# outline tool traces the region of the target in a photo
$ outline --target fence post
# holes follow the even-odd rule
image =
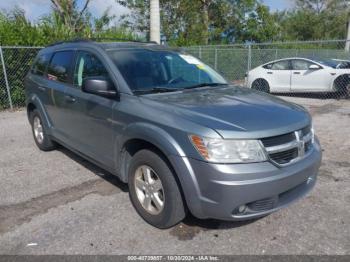
[[[199,58],[202,59],[202,47],[200,45],[199,50]]]
[[[214,66],[215,70],[217,70],[218,58],[218,52],[216,47],[215,49],[215,57]]]
[[[247,68],[247,72],[248,74],[251,69],[251,62],[252,56],[251,43],[249,43],[248,46],[248,59]]]
[[[6,68],[4,60],[3,51],[1,45],[0,47],[0,53],[1,61],[3,69],[4,78],[7,91],[7,93],[8,97],[11,110],[13,109],[12,99],[11,98],[10,87],[8,82]]]

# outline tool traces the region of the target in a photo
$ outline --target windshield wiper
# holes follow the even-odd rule
[[[146,94],[157,93],[174,92],[180,90],[175,88],[158,87],[154,87],[154,88],[142,90],[134,90],[132,91],[136,94]]]
[[[229,85],[225,83],[201,83],[199,84],[198,84],[184,88],[185,89],[193,89],[203,87],[209,87],[216,86]]]

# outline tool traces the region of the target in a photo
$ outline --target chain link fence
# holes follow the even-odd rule
[[[286,42],[280,43],[246,44],[224,45],[197,46],[184,48],[185,50],[210,65],[225,76],[229,80],[238,85],[246,86],[273,93],[288,95],[294,95],[318,98],[348,98],[350,93],[350,53],[348,49],[350,40],[333,40],[327,41]],[[10,108],[23,107],[25,102],[23,81],[25,76],[28,71],[33,60],[41,47],[36,47],[2,46],[0,49],[0,110]],[[328,72],[322,82],[316,77],[319,80],[312,90],[313,86],[303,89],[301,85],[298,90],[293,90],[293,70],[291,70],[289,86],[285,87],[282,91],[275,88],[269,83],[262,81],[254,81],[254,78],[264,79],[264,72],[254,73],[253,69],[261,65],[280,59],[301,57],[317,61],[322,61],[334,67],[340,67],[337,69],[335,68]],[[302,74],[299,82],[303,80],[302,76],[318,71],[313,69],[301,71]],[[274,77],[278,80],[280,79],[279,74],[282,70],[276,70],[272,67],[270,72],[274,73]],[[326,91],[317,88],[326,82],[330,89]],[[322,70],[318,70],[321,74]]]
[[[319,98],[348,98],[350,94],[350,55],[349,48],[350,40],[331,40],[327,41],[314,41],[248,44],[203,46],[187,47],[186,51],[199,58],[206,63],[209,64],[228,78],[227,79],[236,84],[282,95],[288,95]],[[316,68],[310,68],[311,63],[296,59],[297,58],[305,58],[315,62],[322,67]],[[281,59],[287,59],[287,63],[271,63]],[[269,63],[265,68],[259,66]]]
[[[33,60],[41,48],[39,47],[24,47],[2,46],[0,49],[1,66],[0,73],[0,110],[3,109],[18,107],[22,107],[25,105],[24,86],[24,78],[28,71],[30,67]]]

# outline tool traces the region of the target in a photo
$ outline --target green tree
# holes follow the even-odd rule
[[[85,28],[87,23],[89,22],[90,16],[88,12],[88,7],[90,0],[86,0],[81,10],[78,9],[78,0],[50,0],[53,6],[53,10],[56,16],[55,19],[59,19],[62,24],[74,32],[80,32]]]
[[[280,22],[283,34],[281,39],[292,40],[308,40],[331,39],[343,39],[346,37],[346,33],[349,10],[346,6],[346,1],[332,0],[296,0],[296,8],[290,12],[285,12],[284,18]]]
[[[161,10],[161,19],[162,31],[171,44],[179,45],[206,44],[210,43],[227,42],[234,39],[242,41],[246,36],[247,17],[254,11],[261,21],[258,22],[263,25],[270,25],[270,17],[266,14],[270,11],[258,2],[258,0],[230,0],[226,1],[220,0],[184,0],[180,1],[164,0],[160,0]],[[124,26],[143,33],[147,36],[149,35],[149,0],[144,1],[138,0],[117,0],[117,2],[132,10],[131,14],[123,16],[121,20]],[[252,25],[253,16],[250,17],[249,24]],[[253,30],[253,26],[250,26],[249,32]],[[273,31],[270,26],[270,31]]]
[[[114,17],[109,15],[107,11],[100,17],[92,17],[88,10],[84,15],[84,24],[79,26],[79,30],[74,30],[66,26],[59,14],[55,11],[45,16],[36,24],[31,23],[25,16],[25,12],[17,7],[7,12],[0,12],[0,41],[2,46],[44,46],[53,42],[80,37],[103,38],[137,39],[137,37],[128,30],[114,26],[108,26]],[[15,106],[24,106],[24,97],[23,80],[25,75],[28,71],[32,61],[39,50],[35,48],[3,48],[3,52],[12,100]],[[9,106],[6,91],[3,72],[0,69],[0,109],[5,108]]]

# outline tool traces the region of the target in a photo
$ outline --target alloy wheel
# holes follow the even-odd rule
[[[36,141],[40,144],[42,144],[44,139],[44,136],[42,124],[40,118],[37,116],[35,116],[33,120],[33,126],[34,134]]]
[[[161,181],[159,177],[155,171],[149,166],[145,165],[138,167],[135,173],[134,180],[135,187],[137,198],[143,208],[149,213],[153,215],[157,215],[161,213],[164,208],[165,198],[163,186]]]

